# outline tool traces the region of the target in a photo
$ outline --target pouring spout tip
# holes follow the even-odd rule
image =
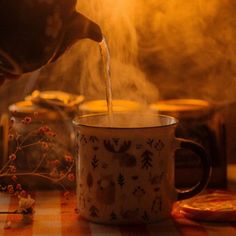
[[[91,27],[90,34],[91,35],[89,35],[91,39],[97,42],[102,42],[103,38],[103,34],[100,27],[95,23],[93,23]]]

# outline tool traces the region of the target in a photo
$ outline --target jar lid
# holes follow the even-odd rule
[[[215,191],[200,195],[187,200],[184,200],[177,203],[174,208],[173,215],[179,214],[185,217],[196,220],[203,221],[228,222],[232,221],[236,221],[236,196],[229,192],[217,190]]]
[[[82,112],[88,112],[93,113],[106,112],[107,110],[107,102],[104,100],[95,100],[91,101],[88,101],[83,103],[79,106],[79,110]],[[112,101],[113,107],[113,111],[119,112],[120,111],[138,111],[142,109],[142,105],[139,103],[135,101],[127,100],[114,100]]]
[[[157,111],[164,114],[174,116],[177,118],[190,118],[203,117],[211,114],[213,110],[213,108],[211,104],[207,101],[198,99],[172,99],[168,100],[164,100],[154,103],[150,105],[150,109],[154,111]]]
[[[60,91],[48,90],[50,91],[41,91],[35,90],[33,93],[25,98],[25,101],[21,101],[16,103],[9,106],[9,110],[14,116],[18,117],[31,116],[37,114],[37,119],[61,119],[66,117],[74,116],[78,109],[78,105],[85,99],[82,95],[76,95]]]
[[[32,103],[33,102],[26,100],[28,101],[21,101],[13,104],[9,106],[9,110],[12,116],[13,115],[15,117],[23,118],[26,116],[30,116],[36,118],[37,120],[42,119],[58,119],[59,117],[59,116],[58,112],[42,107]]]
[[[31,95],[27,97],[27,100],[29,100],[36,104],[38,104],[44,106],[54,106],[67,109],[66,108],[70,109],[77,106],[84,100],[84,96],[80,95],[72,94],[61,91],[50,90],[48,91],[43,91],[35,90]]]

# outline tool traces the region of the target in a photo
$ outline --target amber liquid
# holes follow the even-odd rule
[[[101,54],[103,65],[103,70],[105,81],[106,95],[106,99],[108,111],[109,115],[111,115],[113,111],[112,100],[112,88],[111,79],[110,62],[110,54],[109,50],[108,45],[105,38],[103,36],[103,39],[99,44]]]

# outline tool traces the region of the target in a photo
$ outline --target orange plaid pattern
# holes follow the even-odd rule
[[[67,200],[65,200],[61,192],[53,191],[46,191],[44,192],[36,192],[33,197],[36,199],[35,210],[35,214],[33,215],[32,222],[27,222],[27,220],[22,220],[22,215],[0,215],[0,235],[5,236],[53,236],[51,235],[60,236],[137,236],[203,236],[212,235],[216,236],[225,235],[229,236],[234,235],[236,236],[236,224],[207,224],[196,222],[180,217],[160,222],[156,224],[132,226],[110,226],[95,224],[82,219],[76,214],[76,197],[74,196]],[[13,210],[17,209],[17,199],[7,194],[0,194],[0,211]]]

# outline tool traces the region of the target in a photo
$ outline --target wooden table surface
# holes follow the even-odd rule
[[[24,218],[20,215],[0,215],[0,235],[6,236],[7,235],[25,236],[32,235],[36,236],[43,235],[61,235],[104,236],[134,236],[138,235],[153,236],[186,236],[227,236],[236,235],[236,223],[205,223],[193,221],[180,216],[154,224],[134,226],[108,226],[91,223],[79,218],[75,210],[76,206],[76,200],[75,196],[71,197],[70,200],[65,200],[62,193],[57,191],[33,192],[33,196],[36,201],[35,208],[35,212],[33,216]],[[8,194],[0,194],[0,211],[9,210],[16,210],[18,203],[16,197],[11,196]],[[232,189],[236,188],[236,165],[230,165],[228,173],[229,187]]]

